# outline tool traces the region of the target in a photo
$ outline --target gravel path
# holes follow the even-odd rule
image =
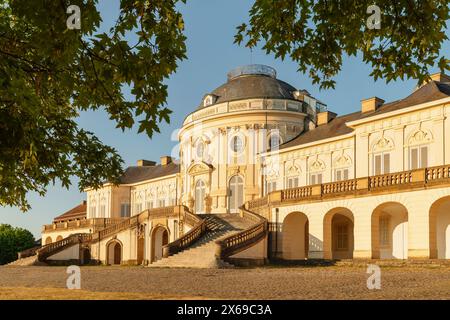
[[[86,291],[147,293],[151,296],[166,295],[170,296],[215,298],[224,299],[450,299],[450,267],[433,267],[429,266],[411,267],[381,267],[381,290],[368,290],[366,284],[368,276],[365,267],[345,266],[319,267],[269,267],[250,269],[154,269],[139,267],[97,267],[81,267],[81,288]],[[0,268],[0,287],[28,287],[65,288],[67,276],[65,267],[25,267],[9,266]]]

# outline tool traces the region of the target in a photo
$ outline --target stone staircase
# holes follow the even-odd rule
[[[205,219],[208,230],[205,235],[198,240],[189,248],[174,255],[159,260],[147,266],[150,267],[185,268],[230,268],[235,266],[231,264],[216,258],[215,256],[216,248],[216,241],[231,235],[247,228],[253,224],[245,220],[236,214],[206,214],[201,216]]]

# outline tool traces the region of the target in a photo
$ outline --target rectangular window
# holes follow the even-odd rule
[[[96,210],[95,206],[91,206],[89,210],[89,213],[90,217],[95,218],[96,216]]]
[[[160,201],[159,199],[159,207],[165,207],[165,199],[161,199]]]
[[[121,206],[121,217],[129,217],[130,215],[130,207],[129,203],[122,203]]]
[[[337,181],[348,180],[349,174],[349,173],[348,169],[336,169],[335,174],[335,181]]]
[[[146,209],[152,209],[153,207],[153,201],[147,201],[146,204]]]
[[[276,190],[277,188],[277,182],[275,181],[270,181],[266,183],[267,187],[267,194]]]
[[[416,147],[410,148],[410,169],[412,170],[422,168],[424,168],[428,166],[428,147],[426,146],[422,146],[420,147]]]
[[[291,177],[287,178],[286,188],[287,187],[288,188],[294,188],[298,187],[299,183],[299,178],[297,177]]]
[[[104,205],[100,205],[100,210],[99,217],[104,218],[105,218],[106,214],[106,206]]]
[[[313,185],[318,184],[322,184],[322,173],[312,173],[314,174],[310,174],[310,184]]]
[[[378,175],[390,173],[390,153],[381,153],[373,156],[373,173],[374,175]]]

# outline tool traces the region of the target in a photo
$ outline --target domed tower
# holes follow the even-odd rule
[[[274,68],[262,65],[249,65],[234,69],[228,73],[227,82],[204,96],[198,108],[187,116],[179,133],[180,149],[181,202],[197,213],[237,213],[241,204],[262,194],[262,182],[257,155],[263,151],[276,149],[278,145],[293,138],[313,124],[319,103],[304,90],[298,90],[287,83],[277,79]]]

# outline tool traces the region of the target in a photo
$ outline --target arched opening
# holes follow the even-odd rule
[[[202,180],[198,180],[195,186],[195,211],[198,215],[198,213],[203,213],[205,210],[205,206],[204,202],[205,196],[205,191],[206,187],[204,182]]]
[[[122,261],[122,246],[120,242],[116,240],[112,240],[114,241],[109,242],[107,246],[107,254],[108,252],[107,259],[107,264],[112,265],[120,265]]]
[[[63,240],[63,238],[60,234],[58,237],[57,235],[56,242]]]
[[[377,259],[407,259],[408,255],[408,213],[406,208],[402,204],[395,202],[389,202],[380,205],[373,211],[371,221],[372,258]]]
[[[430,254],[430,258],[435,259],[450,259],[450,196],[439,199],[433,203],[430,209],[429,214],[429,232]]]
[[[52,239],[49,235],[45,240],[44,246],[45,245],[47,245],[52,243]]]
[[[167,245],[169,241],[169,235],[167,229],[161,226],[158,226],[153,230],[152,235],[152,254],[151,261],[154,262],[162,258],[163,256],[163,246]]]
[[[324,256],[325,259],[353,259],[354,241],[354,218],[352,213],[349,209],[343,208],[335,208],[327,213],[324,218],[324,240],[323,244]]]
[[[235,213],[239,212],[239,208],[243,203],[244,199],[243,190],[243,180],[241,176],[237,175],[236,175],[232,177],[231,178],[229,182],[229,209],[230,213]]]
[[[290,260],[302,260],[308,258],[309,244],[309,224],[307,216],[303,213],[299,212],[294,212],[287,215],[283,222],[282,229],[282,255],[283,259]]]

